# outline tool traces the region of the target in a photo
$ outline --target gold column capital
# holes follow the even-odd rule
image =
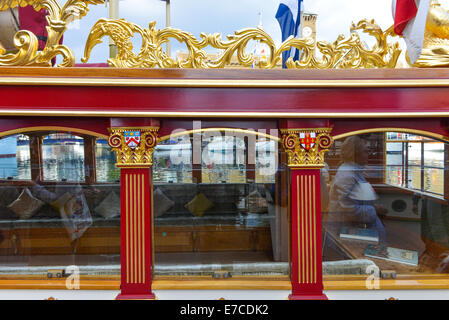
[[[116,152],[117,160],[116,166],[122,168],[134,168],[151,167],[153,163],[152,160],[152,155],[158,141],[158,135],[159,127],[114,127],[109,129],[110,135],[108,141],[109,146]]]
[[[333,139],[330,135],[332,128],[307,128],[303,129],[281,129],[282,141],[282,145],[288,156],[288,167],[320,167],[324,166],[324,154],[331,146],[333,142]]]

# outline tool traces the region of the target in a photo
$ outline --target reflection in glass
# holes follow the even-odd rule
[[[277,165],[277,149],[278,145],[277,142],[270,140],[263,140],[259,139],[256,143],[256,162],[255,166],[256,172],[256,182],[261,183],[275,183],[275,176]]]
[[[29,145],[29,140],[28,136],[19,134],[5,137],[0,140],[0,179],[6,179],[25,180],[31,178],[30,152]]]
[[[445,144],[429,138],[415,135],[388,132],[367,134],[346,138],[333,146],[326,158],[331,178],[328,201],[329,205],[329,212],[323,212],[323,269],[325,275],[351,275],[360,274],[369,276],[373,266],[383,270],[391,270],[402,276],[427,273],[449,273],[449,214],[449,210],[445,194],[444,179],[445,172],[444,161]],[[383,166],[385,178],[381,183],[364,173],[373,166]],[[371,150],[364,159],[362,154],[365,149]],[[355,160],[351,161],[346,154],[351,155]],[[365,161],[357,160],[359,156]]]
[[[192,145],[189,136],[182,136],[175,139],[171,139],[160,142],[156,147],[153,153],[153,181],[156,183],[160,182],[171,183],[192,183]]]
[[[438,194],[443,194],[444,192],[444,169],[434,168],[424,168],[424,191],[425,191]]]
[[[407,169],[407,187],[411,189],[421,190],[422,188],[421,180],[422,174],[421,176],[422,171],[421,167],[415,166],[408,166]]]
[[[220,136],[203,136],[202,151],[202,183],[222,183],[226,182],[237,183],[244,183],[246,180],[245,168],[246,170],[246,149],[244,139],[238,137],[225,135],[225,136],[218,135]]]
[[[422,158],[421,152],[422,144],[420,143],[408,143],[408,153],[407,155],[408,159],[408,163],[409,167],[410,165],[421,166],[421,162]]]
[[[209,133],[197,135],[201,140],[198,144],[198,162],[193,172],[201,183],[191,183],[192,180],[183,178],[187,173],[192,178],[192,145],[187,137],[182,141],[169,141],[153,154],[158,166],[155,170],[154,201],[155,260],[154,273],[157,277],[167,275],[221,277],[220,273],[232,276],[251,275],[287,275],[289,271],[288,260],[288,223],[287,188],[281,188],[282,181],[286,184],[287,174],[277,166],[271,172],[267,172],[272,161],[278,157],[277,148],[269,142],[255,145],[255,140],[248,139],[249,149],[258,149],[251,169],[247,166],[248,159],[245,139],[238,136],[217,134],[213,135]],[[245,180],[248,174],[247,170],[254,170],[254,163],[259,173],[258,183]],[[175,156],[179,159],[185,159],[184,164],[180,160],[176,166],[173,160]],[[283,179],[275,179],[277,173],[282,173]],[[170,180],[164,171],[172,174]],[[170,163],[169,171],[164,164]]]
[[[116,155],[111,149],[106,139],[96,139],[95,153],[96,159],[96,174],[98,182],[116,182],[120,181],[120,169],[115,166],[116,160]]]
[[[49,181],[85,181],[84,162],[84,142],[83,138],[67,133],[56,133],[43,137],[42,148],[43,172],[43,179]]]
[[[22,136],[14,137],[10,142],[17,142],[17,150],[24,148],[23,152],[17,152],[18,176],[20,180],[20,168],[25,163],[28,168],[27,181],[6,181],[0,187],[0,274],[34,274],[46,277],[48,269],[58,269],[63,270],[72,265],[79,267],[81,275],[119,275],[120,268],[120,183],[106,183],[96,184],[91,178],[84,182],[84,146],[83,139],[69,134],[52,134],[43,137],[42,154],[44,161],[42,167],[37,166],[32,168],[37,171],[43,170],[45,179],[32,181],[29,172],[30,153],[38,154],[40,150],[29,150],[38,147],[39,143],[29,145],[29,138]],[[103,144],[96,147],[101,169],[107,172],[107,166],[102,163],[102,152],[106,161],[109,157],[107,149]],[[102,172],[99,177],[113,177],[114,173]],[[40,133],[33,133],[38,138]],[[94,154],[94,148],[89,153]]]

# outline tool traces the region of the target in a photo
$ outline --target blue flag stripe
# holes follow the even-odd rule
[[[288,37],[292,35],[295,37],[297,37],[301,20],[300,17],[302,0],[298,0],[298,12],[292,12],[290,7],[284,3],[281,2],[275,17],[278,21],[281,29],[282,37],[282,41],[285,41]],[[294,61],[295,60],[299,59],[299,50],[295,48],[283,52],[283,68],[286,68],[285,62],[289,57],[293,56]]]

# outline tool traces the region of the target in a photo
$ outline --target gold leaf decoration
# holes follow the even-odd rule
[[[333,141],[332,137],[330,135],[331,128],[313,128],[311,129],[281,129],[282,139],[282,145],[288,156],[288,166],[293,167],[319,167],[324,165],[324,155],[332,145]],[[313,141],[309,144],[309,148],[305,147],[301,140],[301,134],[310,135],[314,134]]]
[[[14,53],[5,54],[4,50],[0,50],[0,66],[37,66],[52,67],[51,60],[58,55],[62,56],[62,63],[57,66],[62,67],[72,67],[75,63],[75,58],[71,49],[64,45],[59,44],[61,38],[66,29],[68,24],[75,19],[80,19],[88,13],[88,4],[97,4],[104,3],[104,0],[67,0],[65,4],[61,7],[57,0],[0,0],[0,11],[19,6],[23,6],[32,5],[34,9],[38,11],[43,8],[48,11],[47,20],[48,24],[47,29],[48,35],[46,45],[42,51],[38,51],[38,42],[37,38],[32,32],[24,30],[18,31],[14,37],[14,43],[18,51]]]
[[[250,67],[254,64],[255,56],[251,53],[246,53],[249,41],[257,41],[266,45],[269,49],[268,58],[259,60],[256,67],[264,69],[274,68],[281,61],[283,52],[294,47],[302,51],[302,55],[300,61],[294,61],[290,58],[286,61],[287,68],[313,68],[317,69],[340,68],[394,68],[401,52],[398,42],[390,45],[387,41],[388,36],[394,36],[393,27],[384,32],[374,21],[363,20],[351,27],[351,35],[347,38],[341,36],[333,43],[321,41],[315,45],[313,39],[301,39],[290,37],[277,48],[272,38],[262,28],[250,28],[241,30],[223,40],[220,34],[209,34],[201,33],[200,39],[195,38],[192,34],[181,30],[172,28],[156,29],[154,21],[150,23],[148,29],[144,29],[137,25],[122,19],[113,20],[109,19],[101,19],[93,26],[86,43],[84,56],[81,62],[87,62],[94,46],[102,42],[103,36],[109,36],[117,47],[117,57],[107,60],[112,67],[129,68],[223,68],[231,63],[231,59],[235,54],[239,64],[243,67]],[[188,55],[185,59],[173,59],[164,52],[163,45],[171,38],[186,44]],[[371,49],[365,47],[356,31],[360,30],[376,38],[377,44]],[[208,46],[218,49],[221,53],[216,60],[209,61],[207,54],[203,49]],[[138,54],[133,52],[133,46],[131,41],[135,34],[139,34],[142,38],[142,45]],[[317,49],[322,54],[320,59],[316,53]]]
[[[108,143],[112,150],[116,152],[117,159],[116,166],[119,167],[147,167],[152,165],[152,155],[158,141],[158,132],[159,128],[155,127],[146,127],[134,128],[128,127],[130,128],[109,128],[110,134],[108,141]],[[125,140],[124,133],[127,131],[140,131],[140,143],[134,148],[129,147]]]

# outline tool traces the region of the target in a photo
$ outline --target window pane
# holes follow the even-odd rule
[[[98,182],[116,182],[120,181],[120,169],[115,166],[116,161],[116,156],[114,152],[110,148],[106,139],[96,139],[95,153],[96,159],[96,174]]]
[[[413,165],[420,166],[421,164],[421,160],[422,156],[421,151],[422,144],[420,143],[408,143],[408,165]]]
[[[192,183],[192,144],[188,135],[168,140],[159,143],[156,147],[153,154],[153,181],[156,183]]]
[[[403,165],[403,144],[402,142],[398,143],[394,143],[388,142],[390,143],[386,143],[386,164],[389,165]]]
[[[31,179],[30,153],[28,136],[22,135],[13,135],[0,139],[0,179],[4,179],[27,180]]]
[[[275,176],[277,165],[277,156],[278,154],[277,149],[278,143],[275,141],[267,140],[264,140],[256,142],[256,163],[255,167],[256,171],[256,177],[255,175],[256,182],[261,183],[275,183]]]
[[[444,143],[440,142],[428,142],[424,143],[424,166],[435,167],[440,168],[444,168]]]
[[[400,186],[405,186],[404,181],[403,171],[403,167],[401,166],[388,166],[387,169],[386,179],[386,183],[389,184]]]
[[[233,136],[204,136],[202,144],[202,183],[223,183],[227,182],[238,183],[246,183],[246,164],[245,166],[246,152],[245,143],[243,139]]]
[[[421,190],[421,178],[422,168],[420,167],[412,166],[408,166],[407,169],[407,187],[411,189]]]
[[[68,133],[55,133],[44,137],[42,145],[43,173],[44,180],[51,181],[85,181],[84,162],[84,141],[82,137],[75,136]]]
[[[65,179],[70,180],[81,179],[83,163],[84,146],[81,138],[66,134],[51,134],[43,139],[44,160],[43,168],[46,180],[35,183],[29,181],[5,183],[0,186],[0,274],[35,274],[45,277],[49,268],[69,272],[74,272],[68,267],[75,265],[81,275],[120,275],[120,183],[102,183],[98,184],[93,181],[61,181]],[[103,172],[105,177],[112,177],[114,173]],[[56,270],[54,277],[61,272]],[[64,169],[70,172],[68,176]],[[52,165],[58,167],[52,169]]]
[[[444,194],[444,169],[430,168],[424,168],[424,191],[435,193],[442,195]]]
[[[154,185],[155,276],[173,275],[180,276],[220,276],[220,272],[233,276],[244,275],[287,275],[289,271],[288,258],[288,218],[287,187],[288,175],[285,167],[278,166],[268,175],[273,182],[259,183],[252,181],[246,182],[247,157],[244,137],[220,134],[213,135],[209,133],[200,135],[199,151],[194,149],[194,154],[201,155],[197,171],[201,170],[202,183],[183,183],[179,180],[169,183],[160,180]],[[273,158],[270,154],[268,159],[259,159],[259,172],[262,177],[262,165]],[[248,139],[249,148],[256,150],[255,139]],[[181,174],[182,167],[175,167],[175,175]],[[277,159],[279,150],[274,150]],[[257,150],[262,151],[262,147],[258,145]]]
[[[438,167],[443,160],[444,146],[429,138],[407,134],[407,135],[373,133],[355,136],[344,139],[333,146],[329,153],[332,157],[326,157],[331,177],[328,197],[324,196],[329,210],[323,213],[324,234],[323,239],[323,269],[325,275],[339,275],[343,278],[347,275],[364,275],[368,277],[376,267],[380,270],[392,270],[403,276],[421,274],[449,273],[449,264],[446,258],[449,254],[449,208],[446,200],[442,200],[444,193],[444,167]],[[386,175],[384,183],[373,182],[366,174],[374,164],[382,164]],[[403,164],[394,155],[401,152],[400,143],[407,145],[408,161]],[[387,158],[383,161],[380,155],[383,142],[385,146]],[[423,167],[437,162],[436,168]],[[374,145],[379,148],[378,152],[373,152]],[[406,173],[407,183],[402,180]],[[425,153],[420,151],[423,143]],[[401,142],[391,142],[395,138]],[[377,139],[379,143],[372,143]]]

